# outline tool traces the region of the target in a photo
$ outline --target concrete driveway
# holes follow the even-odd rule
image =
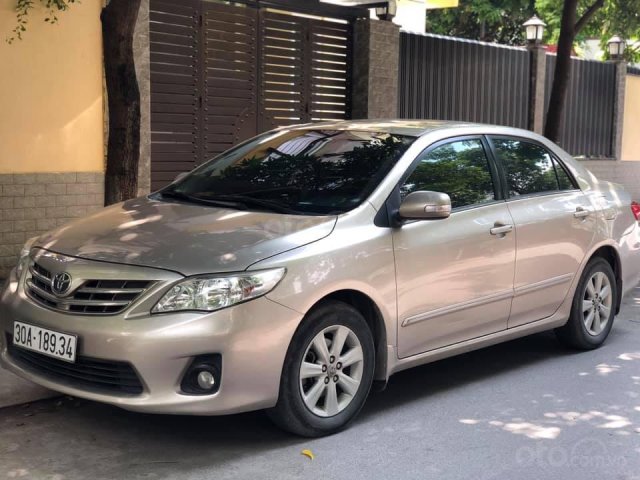
[[[554,478],[597,479],[640,479],[640,287],[628,298],[606,345],[598,351],[579,353],[562,350],[551,334],[541,334],[394,375],[386,392],[372,395],[360,417],[349,430],[331,437],[316,440],[300,439],[277,431],[260,412],[227,417],[202,418],[141,415],[98,404],[66,398],[0,410],[0,478],[74,479],[199,479],[256,478],[389,479],[394,478],[527,479]],[[313,462],[300,452],[309,448],[315,455]]]

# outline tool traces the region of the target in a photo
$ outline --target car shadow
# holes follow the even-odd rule
[[[459,388],[520,369],[525,370],[532,365],[554,360],[559,356],[577,355],[582,352],[567,349],[559,344],[553,333],[549,331],[529,336],[448,358],[400,372],[391,377],[385,390],[370,397],[360,417],[378,414],[382,411],[399,408],[406,404],[424,399],[451,389]]]
[[[252,462],[265,458],[274,450],[297,446],[301,449],[313,445],[320,445],[329,439],[312,440],[296,437],[283,432],[274,427],[263,412],[214,417],[157,415],[129,412],[111,406],[67,397],[56,400],[39,402],[28,407],[16,407],[0,412],[0,425],[4,425],[3,419],[8,414],[20,419],[24,429],[19,440],[30,445],[13,453],[12,461],[22,454],[27,465],[35,452],[60,459],[70,458],[75,469],[92,468],[95,474],[94,478],[117,478],[117,471],[100,459],[118,457],[118,463],[133,472],[144,472],[152,468],[162,478],[193,470],[211,468],[251,457]],[[408,370],[394,375],[385,391],[371,394],[362,413],[352,426],[353,432],[372,421],[376,415],[399,408],[411,402],[428,401],[429,397],[450,389],[461,388],[470,384],[546,361],[558,356],[575,354],[560,347],[551,333],[542,333]],[[48,432],[46,442],[36,435],[44,429]],[[75,458],[77,450],[82,452],[82,459]]]
[[[334,437],[313,440],[301,438],[283,432],[274,427],[263,412],[214,417],[155,415],[130,412],[111,406],[69,397],[63,397],[0,410],[0,473],[15,477],[48,478],[60,474],[67,480],[86,479],[89,471],[93,480],[121,478],[210,478],[205,472],[215,471],[226,479],[242,468],[243,476],[265,477],[265,465],[273,464],[278,453],[298,455],[303,448],[331,451],[336,448]],[[567,350],[557,342],[552,332],[544,332],[404,371],[392,376],[385,391],[371,394],[361,414],[348,431],[342,434],[347,441],[358,441],[376,423],[376,416],[391,418],[412,403],[438,401],[437,397],[446,392],[466,394],[465,388],[520,371],[526,376],[528,369],[554,368],[559,358],[590,353]],[[636,330],[640,303],[640,286],[625,301],[623,310],[603,349],[610,349],[618,358],[617,341]],[[301,464],[291,457],[292,473],[302,473]]]

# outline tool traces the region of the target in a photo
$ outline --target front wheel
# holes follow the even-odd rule
[[[375,358],[373,338],[365,319],[356,309],[342,302],[333,301],[325,303],[312,311],[304,320],[291,342],[284,364],[278,404],[267,413],[275,423],[283,429],[302,436],[315,437],[334,433],[345,427],[360,412],[370,390],[373,379]]]
[[[585,270],[576,290],[569,320],[566,325],[554,331],[561,342],[571,347],[585,350],[597,348],[603,344],[609,334],[614,320],[617,295],[617,285],[614,273],[608,262],[601,258],[595,258],[590,261]]]

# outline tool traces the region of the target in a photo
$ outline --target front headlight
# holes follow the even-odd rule
[[[210,275],[188,278],[174,285],[158,302],[152,309],[152,313],[159,313],[177,311],[214,311],[264,295],[273,289],[283,277],[285,273],[285,268],[266,270],[228,275]]]
[[[28,262],[29,255],[31,248],[35,242],[38,237],[32,237],[25,242],[24,246],[23,246],[19,255],[19,259],[18,263],[16,267],[16,274],[18,278],[20,278],[24,269]]]

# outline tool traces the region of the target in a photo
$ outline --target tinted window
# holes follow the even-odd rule
[[[490,167],[481,141],[477,139],[457,141],[443,145],[432,150],[424,155],[419,162],[416,168],[401,187],[401,193],[403,197],[412,192],[422,190],[441,192],[446,193],[451,197],[452,207],[461,207],[489,202],[495,200],[495,194]]]
[[[569,175],[563,167],[554,159],[553,159],[558,179],[560,190],[571,190],[576,188],[573,183]]]
[[[536,144],[518,140],[497,138],[492,140],[496,149],[497,154],[504,167],[507,179],[507,184],[510,196],[514,196],[573,189],[574,187],[568,175],[560,165],[554,160],[546,149]]]
[[[364,201],[413,142],[415,137],[382,132],[310,129],[306,130],[284,130],[264,135],[225,153],[195,170],[185,178],[162,191],[161,195],[208,201],[235,201],[250,208],[274,206],[289,209],[291,213],[334,214],[350,210]]]

